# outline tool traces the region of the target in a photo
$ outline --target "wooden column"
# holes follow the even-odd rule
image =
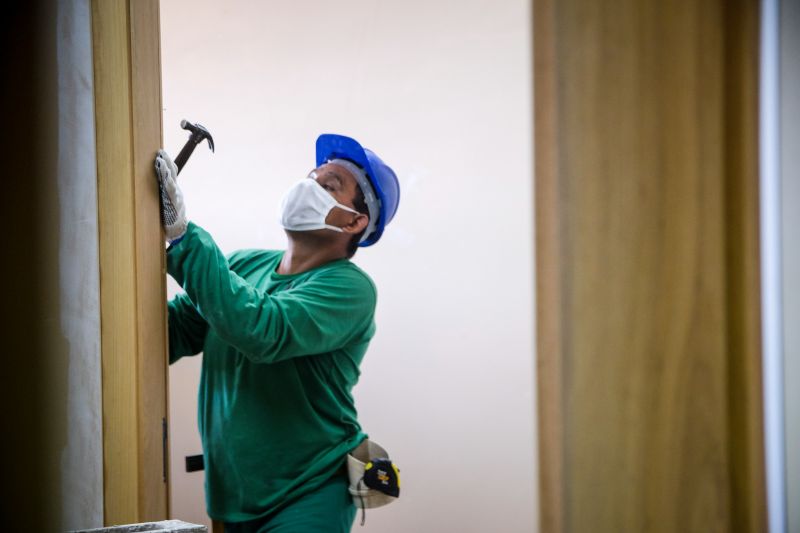
[[[158,195],[153,169],[153,158],[161,143],[161,96],[158,0],[93,0],[92,7],[98,189],[103,399],[105,521],[108,525],[166,519],[168,515],[168,497],[165,430],[167,411],[167,381],[164,243],[160,228]]]
[[[766,530],[761,399],[758,246],[757,103],[758,1],[534,0],[537,297],[542,532],[756,532]]]

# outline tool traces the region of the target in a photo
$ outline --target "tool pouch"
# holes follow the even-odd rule
[[[356,507],[361,509],[376,508],[394,502],[399,496],[400,481],[398,468],[391,462],[385,449],[370,440],[366,439],[347,456],[347,463],[349,482],[349,491]]]

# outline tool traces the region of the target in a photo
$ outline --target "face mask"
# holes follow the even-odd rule
[[[332,209],[336,207],[358,215],[358,211],[338,203],[334,197],[330,194],[313,178],[302,179],[288,191],[283,199],[281,207],[281,224],[285,229],[295,231],[307,231],[321,229],[329,229],[334,231],[343,232],[342,228],[326,224],[325,220]]]

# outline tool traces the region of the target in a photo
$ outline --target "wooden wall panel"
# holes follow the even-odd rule
[[[534,4],[538,330],[542,531],[573,532],[661,531],[666,532],[762,531],[765,527],[760,403],[756,148],[757,2],[738,2],[734,11],[721,1],[591,0],[537,0]]]
[[[727,2],[725,24],[725,80],[726,94],[725,107],[726,199],[726,282],[729,359],[728,412],[731,447],[732,476],[731,480],[732,520],[735,531],[749,532],[766,530],[766,475],[762,458],[764,454],[761,352],[760,264],[757,258],[759,254],[759,190],[757,177],[759,168],[758,133],[758,104],[759,68],[756,42],[760,41],[759,32],[758,3],[745,0]]]
[[[168,503],[163,426],[167,415],[166,374],[167,370],[164,243],[159,222],[159,203],[152,163],[156,151],[161,145],[161,99],[158,0],[95,0],[92,4],[93,45],[95,72],[95,107],[97,144],[101,311],[101,337],[103,384],[104,476],[105,519],[107,524],[133,523],[168,518]]]
[[[557,102],[557,72],[555,41],[555,0],[536,0],[533,32],[534,40],[535,150],[535,250],[536,260],[537,386],[539,452],[539,471],[540,521],[543,532],[563,532],[564,503],[563,440],[562,362],[562,313],[560,263],[561,225],[559,219],[559,188]]]

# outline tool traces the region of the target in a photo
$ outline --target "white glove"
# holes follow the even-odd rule
[[[176,182],[178,170],[176,165],[164,150],[159,150],[154,163],[160,189],[161,203],[161,220],[165,233],[166,240],[171,243],[182,238],[187,229],[188,222],[186,216],[182,193]]]

